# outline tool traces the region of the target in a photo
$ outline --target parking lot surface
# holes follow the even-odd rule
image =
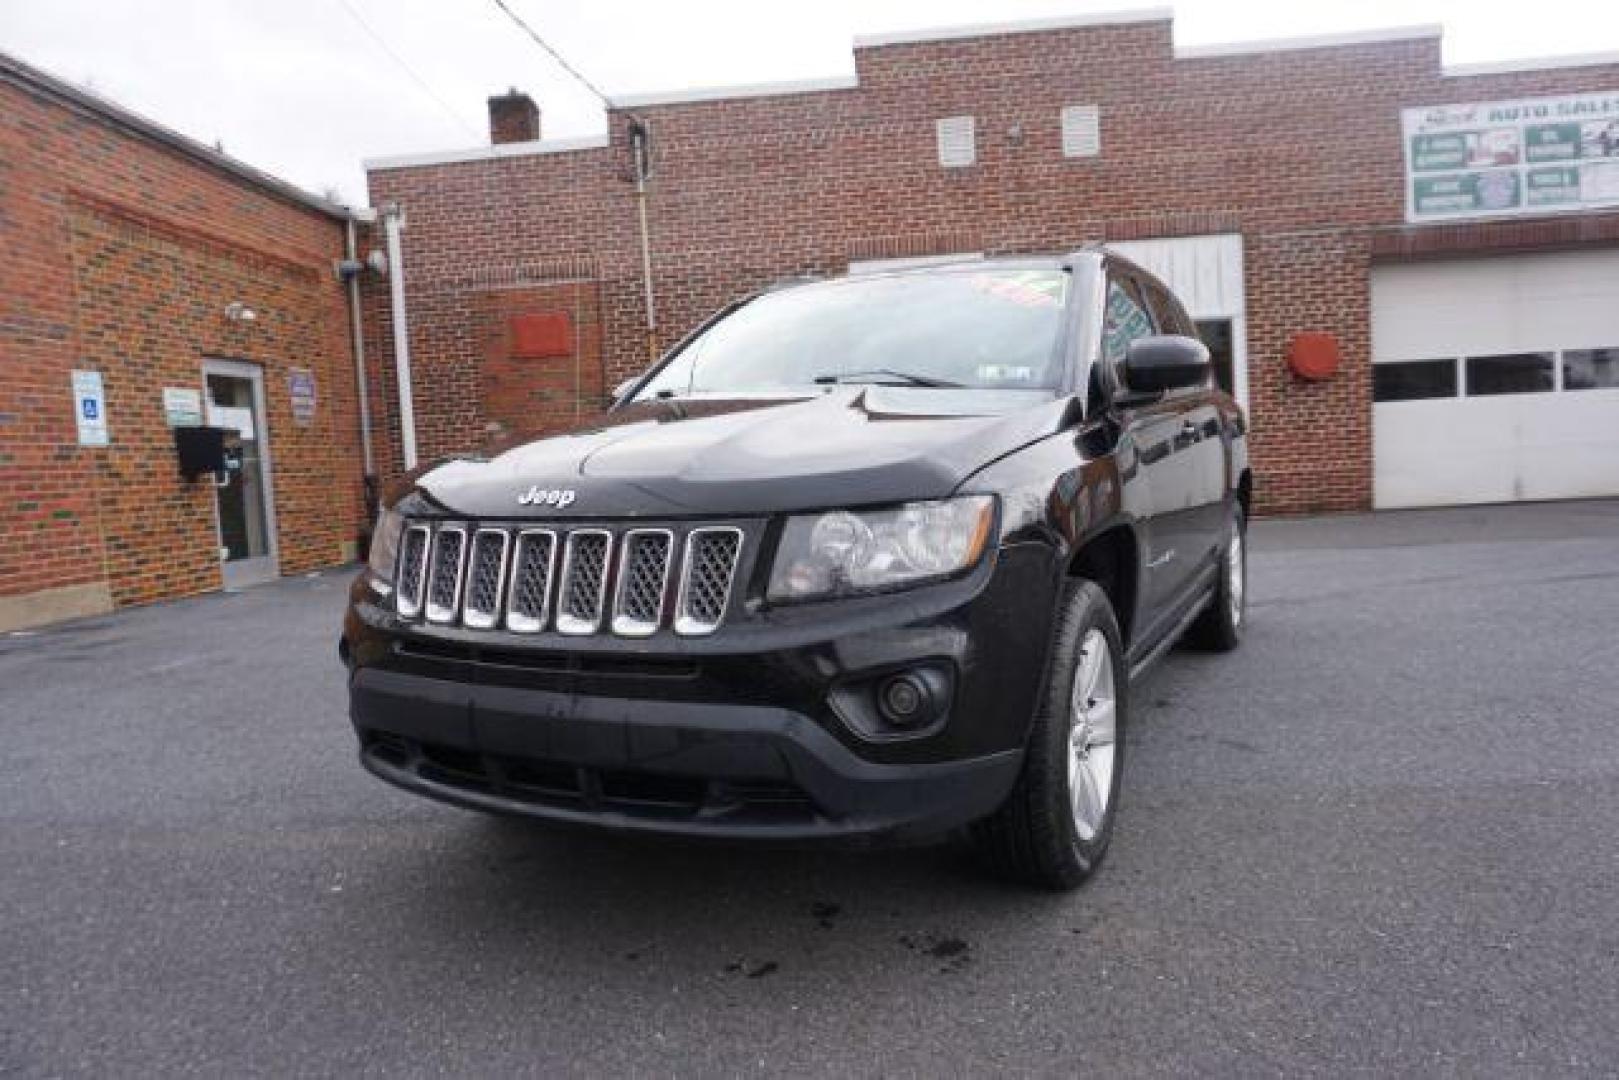
[[[347,574],[303,578],[0,639],[0,1074],[794,1073],[959,1075],[978,1072],[1568,1074],[1612,1072],[1619,1049],[1619,503],[1594,502],[1264,522],[1254,526],[1249,640],[1230,657],[1176,651],[1136,686],[1122,814],[1108,865],[1074,895],[1036,894],[982,880],[950,850],[834,853],[665,844],[546,830],[422,802],[369,778],[355,762],[335,644]]]

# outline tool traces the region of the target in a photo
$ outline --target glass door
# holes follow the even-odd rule
[[[234,432],[235,449],[227,452],[227,472],[218,479],[215,492],[223,584],[228,589],[264,582],[278,576],[262,374],[256,366],[229,361],[206,361],[205,367],[207,423]],[[232,446],[232,436],[227,433],[227,447]]]

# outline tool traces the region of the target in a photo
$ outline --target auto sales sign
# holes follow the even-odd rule
[[[1402,111],[1406,173],[1406,218],[1410,222],[1534,214],[1619,206],[1619,91],[1501,102],[1409,108]]]

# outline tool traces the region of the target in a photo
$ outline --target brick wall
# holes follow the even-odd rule
[[[161,399],[165,385],[203,389],[203,359],[248,361],[263,366],[282,572],[295,573],[338,563],[361,525],[360,455],[352,355],[343,293],[331,265],[343,252],[340,220],[138,134],[75,101],[15,78],[0,79],[0,299],[0,600],[21,601],[76,587],[101,589],[120,605],[179,596],[220,588],[213,496],[206,482],[181,481]],[[105,387],[111,446],[78,446],[69,371],[100,370]],[[292,421],[287,376],[291,366],[314,371],[319,402],[313,424],[302,428]],[[231,322],[223,312],[235,300],[255,309],[256,322]]]
[[[1466,78],[1442,74],[1438,37],[1213,57],[1175,58],[1167,20],[857,48],[857,88],[643,106],[634,110],[654,132],[650,216],[661,345],[740,293],[791,274],[841,272],[851,260],[978,249],[990,253],[1061,251],[1089,241],[1236,231],[1245,235],[1251,403],[1259,508],[1273,512],[1366,508],[1371,496],[1368,276],[1371,259],[1422,254],[1426,243],[1403,226],[1401,107],[1619,88],[1619,64]],[[451,450],[482,428],[470,366],[482,362],[469,298],[457,283],[470,276],[513,275],[540,284],[548,260],[593,267],[601,302],[603,386],[611,386],[647,364],[626,110],[613,111],[608,147],[370,171],[373,201],[398,200],[410,215],[404,250],[417,381],[436,402],[422,419],[423,458]],[[1592,214],[1536,232],[1529,224],[1438,227],[1450,251],[1614,241],[1619,214]],[[1300,383],[1285,369],[1286,342],[1301,331],[1332,331],[1343,345],[1341,372],[1325,384]],[[1060,151],[1060,109],[1073,104],[1100,105],[1102,155],[1065,160]],[[937,165],[934,122],[961,113],[976,116],[977,164],[957,171]],[[374,341],[388,333],[382,307],[372,305]]]
[[[482,380],[480,404],[483,417],[502,434],[524,430],[527,426],[564,426],[576,418],[586,402],[600,401],[604,393],[598,291],[594,282],[570,282],[530,288],[482,291],[469,300],[481,328],[483,346],[478,367]],[[524,343],[522,319],[547,337],[555,333],[557,340]]]

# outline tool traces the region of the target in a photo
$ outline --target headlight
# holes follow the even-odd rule
[[[404,525],[404,517],[394,509],[383,509],[379,515],[372,534],[369,556],[369,568],[377,583],[390,588],[394,579],[399,545]]]
[[[891,510],[862,512],[840,511],[793,517],[787,522],[773,567],[767,596],[773,600],[798,600],[830,597],[919,583],[952,575],[974,564],[982,554],[991,533],[994,517],[994,497],[980,495],[907,505]]]

